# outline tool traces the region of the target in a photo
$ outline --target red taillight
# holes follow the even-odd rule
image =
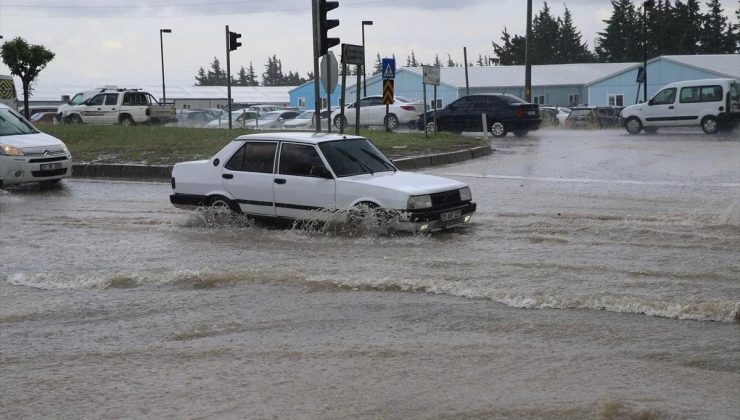
[[[401,109],[409,111],[414,111],[416,110],[414,106],[404,105],[403,106],[402,104]]]
[[[523,118],[525,114],[525,113],[524,109],[520,108],[518,108],[515,113],[518,119],[519,118]]]

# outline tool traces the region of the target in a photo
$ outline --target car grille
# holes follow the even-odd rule
[[[55,145],[53,146],[39,147],[34,147],[24,148],[23,151],[25,156],[51,157],[58,156],[63,156],[67,154],[61,146]]]
[[[66,174],[68,170],[67,168],[64,168],[60,169],[41,171],[32,171],[32,176],[37,178],[41,177],[45,177],[58,176]]]
[[[31,159],[30,158],[29,163],[45,163],[52,162],[68,160],[66,156],[59,156],[61,157],[43,158]]]
[[[445,208],[457,205],[461,203],[459,189],[454,190],[431,194],[432,207],[436,209],[439,208]]]

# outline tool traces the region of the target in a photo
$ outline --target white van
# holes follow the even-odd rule
[[[61,140],[39,131],[17,112],[6,105],[0,104],[0,187],[10,185],[30,183],[39,183],[43,186],[57,183],[62,179],[71,176],[72,170],[72,160],[71,155],[66,146]]]
[[[625,129],[631,134],[637,134],[644,129],[647,132],[655,132],[658,127],[699,126],[708,134],[713,134],[724,128],[732,129],[740,120],[740,84],[736,79],[707,79],[684,81],[668,84],[653,96],[648,102],[629,106],[622,110],[621,116]]]

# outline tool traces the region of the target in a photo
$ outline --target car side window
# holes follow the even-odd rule
[[[273,169],[276,149],[276,143],[258,142],[248,142],[243,145],[229,160],[224,167],[230,170],[247,172],[268,173],[273,173]]]
[[[452,104],[455,108],[460,109],[469,109],[473,106],[475,102],[475,98],[470,96],[468,97],[464,97],[459,99]]]
[[[475,110],[485,110],[489,109],[496,108],[501,104],[498,98],[491,96],[479,96],[475,102]]]
[[[97,95],[90,99],[88,103],[90,104],[88,105],[103,105],[105,98],[106,95],[104,94],[100,94],[102,95]]]
[[[672,104],[675,102],[676,94],[676,88],[670,88],[660,91],[651,101],[652,105],[663,105]]]
[[[120,94],[106,94],[105,97],[105,105],[116,105],[118,100],[118,95]]]
[[[315,148],[311,145],[296,144],[290,143],[283,143],[281,148],[279,168],[279,173],[284,175],[307,176],[317,177],[320,175],[316,168],[325,168],[324,164]]]

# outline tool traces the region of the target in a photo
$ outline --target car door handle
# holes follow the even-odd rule
[[[233,174],[222,174],[222,178],[227,179],[233,179]]]
[[[284,184],[286,183],[286,179],[279,178],[275,178],[274,181],[277,184]]]
[[[675,109],[675,107],[673,106],[669,106],[668,109]]]

